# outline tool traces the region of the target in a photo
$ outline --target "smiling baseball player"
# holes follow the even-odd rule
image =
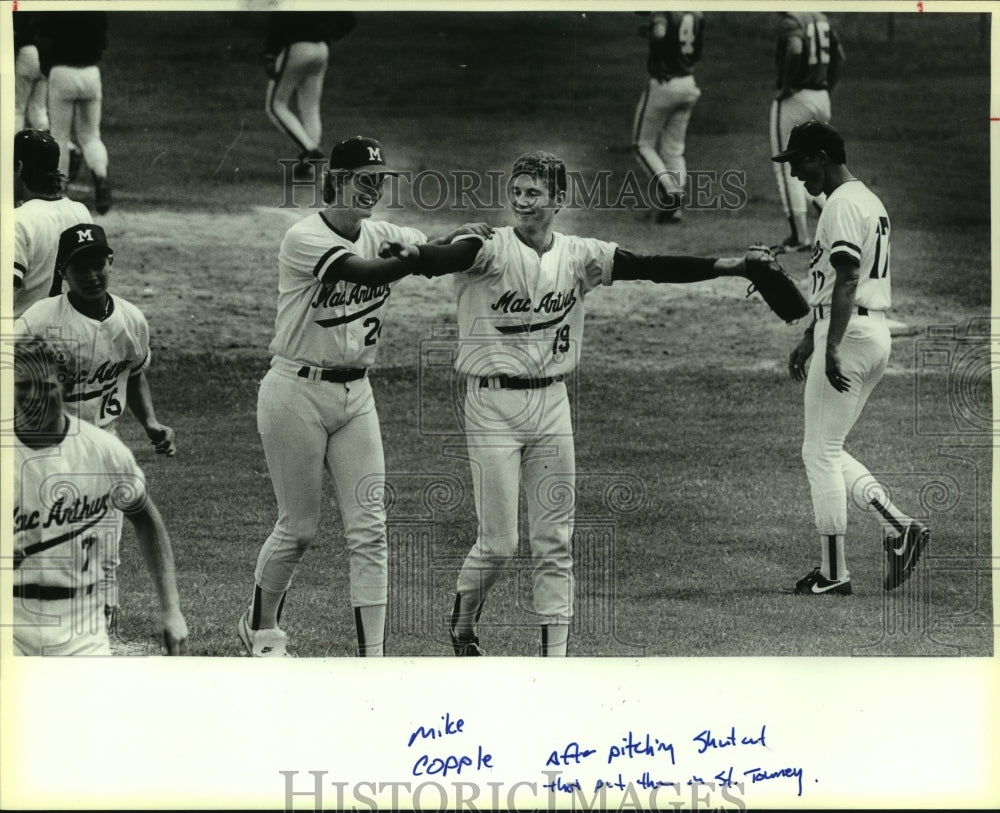
[[[71,348],[77,362],[77,371],[65,394],[65,409],[76,417],[117,436],[116,421],[128,406],[159,454],[174,456],[174,430],[157,419],[146,374],[150,361],[149,332],[147,321],[139,309],[121,297],[112,297],[109,290],[113,253],[102,227],[92,223],[79,223],[63,231],[58,243],[57,269],[69,290],[60,296],[43,299],[27,309],[15,323],[15,330],[20,335],[56,338],[64,345]],[[114,632],[117,622],[118,594],[116,572],[119,565],[118,534],[113,544],[102,547],[101,562],[103,574],[100,586],[110,628]]]
[[[805,428],[802,453],[810,484],[816,527],[820,536],[821,564],[796,583],[793,592],[806,595],[851,594],[853,587],[845,556],[848,493],[856,504],[880,514],[887,560],[886,590],[895,589],[908,578],[929,541],[929,530],[893,505],[886,490],[861,463],[843,449],[845,441],[885,371],[892,346],[885,313],[891,305],[891,224],[883,203],[847,169],[844,138],[830,125],[812,120],[793,128],[785,150],[773,156],[772,161],[789,164],[792,176],[802,181],[810,195],[827,194],[827,201],[819,220],[811,262],[813,322],[788,360],[789,373],[795,380],[805,380]]]
[[[385,465],[378,418],[367,373],[374,362],[393,282],[409,273],[409,267],[399,261],[378,259],[379,245],[388,240],[423,243],[426,239],[420,231],[372,219],[372,210],[381,198],[386,177],[398,174],[387,166],[384,148],[377,140],[358,136],[334,146],[323,182],[326,208],[294,224],[283,238],[278,259],[278,302],[270,368],[260,385],[257,410],[258,426],[278,506],[278,518],[257,559],[251,607],[239,618],[237,631],[250,656],[277,657],[286,655],[287,635],[278,625],[285,597],[297,565],[317,533],[321,508],[324,467],[331,473],[349,550],[350,594],[357,634],[357,653],[362,656],[383,656],[388,577],[383,484]]]
[[[14,652],[23,655],[110,655],[109,638],[97,589],[100,576],[96,561],[105,543],[117,548],[122,512],[130,519],[160,602],[160,624],[167,654],[182,654],[188,631],[179,603],[171,543],[159,513],[149,496],[143,473],[129,450],[115,436],[63,412],[63,395],[77,375],[73,356],[64,346],[39,337],[22,337],[14,340],[14,587],[13,624]]]
[[[564,377],[576,369],[582,345],[586,293],[619,280],[690,283],[726,276],[756,276],[760,269],[773,269],[773,256],[765,249],[753,249],[743,258],[712,258],[677,256],[638,256],[610,242],[554,232],[554,219],[567,197],[566,169],[561,159],[547,152],[530,152],[514,161],[508,191],[515,226],[496,229],[489,240],[478,234],[459,235],[447,246],[388,245],[385,252],[413,264],[417,272],[430,276],[455,272],[459,337],[456,371],[466,378],[465,425],[479,525],[478,536],[460,571],[450,630],[456,656],[483,655],[476,629],[485,598],[518,549],[518,495],[523,484],[527,502],[529,542],[534,563],[533,584],[534,607],[541,625],[541,655],[565,656],[574,600],[572,539],[575,498],[575,454],[572,422]]]

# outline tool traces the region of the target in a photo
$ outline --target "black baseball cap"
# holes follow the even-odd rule
[[[62,232],[59,239],[56,264],[57,268],[63,268],[75,257],[82,252],[101,252],[107,256],[111,256],[113,252],[107,241],[105,231],[100,225],[88,223],[81,223],[67,229]]]
[[[845,152],[844,140],[838,131],[828,124],[815,120],[811,120],[795,126],[791,132],[785,149],[770,159],[775,162],[787,162],[800,155],[814,154],[822,150],[832,156],[842,156]]]
[[[18,132],[14,138],[14,162],[22,164],[22,170],[35,175],[58,171],[60,149],[57,142],[48,132],[34,129],[25,129]]]
[[[400,173],[387,167],[385,160],[385,149],[379,141],[359,135],[340,142],[332,149],[329,162],[330,171],[347,170],[354,172],[374,172],[386,175],[399,175]]]

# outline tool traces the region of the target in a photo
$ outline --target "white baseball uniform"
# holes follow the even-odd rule
[[[258,425],[278,506],[278,520],[259,554],[255,575],[257,586],[277,594],[288,590],[295,566],[316,534],[320,515],[324,466],[332,476],[349,549],[351,602],[354,608],[387,604],[387,551],[384,504],[384,458],[378,419],[366,371],[374,362],[391,286],[369,286],[339,281],[331,274],[340,262],[352,255],[374,260],[383,240],[422,244],[427,239],[420,231],[370,219],[361,221],[359,237],[353,242],[330,226],[322,213],[316,213],[294,224],[284,236],[279,255],[278,306],[270,369],[261,382],[258,400]]]
[[[77,361],[77,375],[63,401],[66,411],[117,436],[115,422],[126,409],[126,393],[129,378],[148,369],[150,362],[149,331],[146,319],[137,307],[120,297],[109,297],[113,305],[109,316],[102,321],[86,316],[73,307],[67,294],[46,298],[30,307],[16,322],[15,329],[21,335],[35,335],[65,343]],[[114,607],[118,605],[115,572],[120,563],[119,548],[116,536],[115,544],[103,546],[101,594],[106,604]],[[119,513],[117,520],[120,526],[123,520]]]
[[[59,238],[64,230],[80,223],[92,223],[92,218],[85,204],[62,197],[55,200],[33,199],[24,202],[14,210],[15,217],[14,272],[15,279],[20,281],[20,288],[15,288],[14,299],[14,316],[18,317],[31,305],[47,297],[56,295],[61,291],[62,282],[55,269]]]
[[[47,106],[47,80],[41,73],[37,45],[27,44],[17,50],[14,69],[15,83],[15,113],[14,130],[19,133],[28,122],[34,129],[49,130],[49,120]]]
[[[117,547],[122,523],[121,511],[140,507],[146,498],[145,478],[130,451],[118,438],[70,415],[67,434],[57,445],[35,450],[14,439],[14,650],[20,655],[110,655],[103,600],[98,593],[100,552],[107,544]]]
[[[805,429],[802,453],[811,488],[816,525],[821,535],[843,535],[847,528],[847,493],[864,485],[869,493],[876,486],[883,495],[882,504],[889,503],[868,470],[842,448],[872,391],[885,372],[891,349],[891,337],[884,313],[891,307],[890,222],[882,202],[859,180],[850,180],[837,187],[828,199],[818,221],[810,271],[813,283],[810,301],[816,316],[813,359],[807,375],[805,390]],[[831,300],[836,274],[831,259],[842,254],[859,263],[859,281],[850,320],[838,350],[842,373],[851,381],[848,392],[838,392],[825,376],[825,358]]]
[[[516,552],[518,541],[518,497],[522,481],[526,492],[530,546],[535,563],[533,589],[535,612],[564,624],[573,614],[572,534],[575,499],[575,449],[567,389],[561,378],[576,368],[583,339],[584,294],[601,284],[610,285],[616,244],[594,239],[553,233],[551,246],[541,255],[520,240],[512,226],[496,229],[491,240],[484,241],[471,268],[455,275],[460,346],[455,368],[467,378],[465,422],[479,525],[477,540],[466,558],[458,578],[458,593],[483,599]],[[455,239],[479,239],[464,235]]]

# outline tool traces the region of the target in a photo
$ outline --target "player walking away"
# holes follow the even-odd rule
[[[881,517],[888,568],[884,586],[889,591],[907,580],[929,541],[929,529],[894,506],[886,490],[863,465],[843,449],[845,440],[886,368],[892,345],[885,314],[891,304],[890,221],[882,202],[848,170],[843,137],[828,124],[812,120],[792,129],[786,149],[771,160],[789,164],[792,176],[802,181],[810,195],[826,194],[827,201],[817,224],[816,243],[811,261],[813,321],[788,359],[789,373],[796,380],[805,380],[805,429],[802,453],[811,489],[816,526],[819,533],[822,564],[796,583],[794,593],[811,594],[852,594],[851,576],[845,558],[848,492],[856,504],[875,511]],[[813,355],[814,359],[806,374],[806,361]]]
[[[49,78],[49,115],[52,133],[60,145],[61,153],[59,169],[64,176],[68,174],[70,166],[70,136],[73,131],[84,159],[92,172],[95,194],[95,210],[104,215],[112,205],[111,185],[108,176],[108,153],[100,134],[102,87],[99,63],[107,46],[107,13],[98,11],[76,12],[59,12],[44,13],[39,34],[41,72]]]
[[[322,129],[320,103],[329,55],[329,44],[347,35],[356,26],[356,16],[351,12],[271,12],[268,16],[263,59],[269,81],[266,93],[266,112],[273,124],[294,142],[299,151],[299,160],[292,171],[295,179],[304,180],[312,176],[311,161],[321,161],[325,157],[320,148]],[[290,108],[294,96],[298,110],[298,115]]]
[[[131,303],[108,292],[113,255],[102,227],[91,223],[79,223],[64,231],[59,238],[57,268],[69,289],[64,295],[42,299],[26,310],[15,325],[20,335],[58,336],[61,343],[72,350],[77,362],[76,376],[65,391],[65,409],[75,417],[117,436],[116,421],[128,406],[159,454],[175,455],[174,430],[157,419],[146,374],[150,364],[149,329],[144,315]],[[118,594],[116,574],[120,562],[117,535],[113,543],[102,547],[100,561],[102,572],[99,586],[110,628],[115,631],[118,618]]]
[[[790,131],[798,124],[813,120],[829,123],[831,119],[830,93],[837,84],[845,55],[835,32],[824,13],[809,11],[781,13],[776,49],[777,89],[770,110],[770,138],[772,155],[785,149]],[[784,251],[808,251],[812,246],[809,235],[807,208],[807,193],[803,185],[794,179],[786,163],[774,163],[774,169],[783,209],[791,231],[780,246]],[[822,208],[822,198],[811,197],[816,208]]]
[[[14,652],[23,655],[110,655],[109,638],[97,593],[99,574],[96,564],[104,544],[118,544],[122,511],[131,522],[160,602],[160,626],[167,655],[181,655],[189,632],[180,609],[172,547],[160,514],[148,493],[143,472],[121,440],[63,411],[63,393],[78,376],[71,353],[62,345],[37,337],[21,337],[14,341]]]
[[[633,130],[633,148],[639,163],[650,176],[657,178],[655,218],[658,223],[678,223],[681,219],[681,207],[686,186],[685,139],[691,113],[701,93],[694,80],[694,64],[701,58],[704,26],[703,13],[690,11],[652,12],[648,23],[639,29],[650,40],[647,67],[650,77],[636,109]]]
[[[564,377],[576,368],[583,339],[585,293],[618,280],[688,283],[743,274],[774,257],[766,249],[749,251],[745,258],[711,258],[676,256],[639,256],[619,248],[615,243],[554,232],[554,219],[566,197],[566,169],[561,159],[547,152],[530,152],[515,160],[508,192],[515,226],[496,229],[488,241],[478,234],[461,235],[446,246],[387,245],[386,252],[414,264],[416,271],[431,276],[455,272],[459,341],[456,370],[466,378],[465,424],[479,524],[478,536],[460,571],[450,628],[454,651],[459,656],[483,655],[476,629],[485,598],[518,549],[518,491],[523,484],[527,502],[529,541],[534,562],[533,581],[534,608],[541,621],[541,654],[565,656],[573,607],[574,583],[571,544],[574,516],[574,498],[554,500],[546,496],[575,494],[575,458],[572,422]]]
[[[48,133],[30,129],[18,132],[14,139],[14,199],[20,202],[15,211],[14,278],[13,312],[15,317],[19,316],[32,304],[49,296],[56,296],[61,292],[62,278],[55,270],[60,233],[71,225],[92,220],[86,206],[63,196],[63,179],[59,171],[60,149],[54,138]]]
[[[37,35],[40,13],[19,11],[12,15],[15,56],[14,70],[15,82],[15,113],[14,128],[16,133],[28,126],[35,129],[49,130],[49,122],[47,104],[47,80],[41,73],[37,43]]]
[[[350,594],[357,634],[357,653],[362,656],[383,656],[387,587],[387,547],[383,498],[385,465],[378,418],[367,373],[374,361],[393,282],[411,273],[407,263],[377,258],[382,242],[421,243],[427,239],[420,231],[371,219],[387,176],[400,174],[387,167],[384,147],[376,140],[359,136],[341,142],[332,149],[323,187],[326,208],[294,224],[283,238],[278,261],[278,304],[270,368],[260,385],[257,413],[258,426],[278,506],[278,518],[256,561],[254,599],[238,624],[238,634],[251,656],[285,656],[287,635],[278,625],[285,596],[297,566],[318,531],[324,467],[332,477],[349,551]]]

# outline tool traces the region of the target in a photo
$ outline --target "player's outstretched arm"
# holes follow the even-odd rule
[[[134,527],[142,556],[154,584],[160,604],[161,625],[167,655],[183,655],[189,629],[180,608],[174,559],[170,539],[159,512],[153,501],[147,498],[140,508],[124,513]]]
[[[419,245],[387,241],[380,249],[380,256],[397,258],[406,263],[411,272],[428,277],[440,276],[463,271],[471,267],[483,243],[483,237],[476,239],[465,239],[446,245],[435,245],[427,244]]]
[[[365,259],[357,255],[351,254],[345,256],[338,264],[324,275],[323,282],[327,284],[343,281],[374,287],[394,282],[410,274],[413,269],[406,263],[396,258]]]
[[[157,420],[152,401],[151,391],[144,370],[129,377],[126,389],[126,399],[127,405],[143,428],[157,453],[172,457],[176,453],[174,429],[161,423]]]
[[[680,255],[638,255],[624,249],[616,249],[613,260],[612,280],[644,280],[660,283],[689,283],[703,281],[723,276],[743,276],[744,264],[742,258],[714,258]]]

